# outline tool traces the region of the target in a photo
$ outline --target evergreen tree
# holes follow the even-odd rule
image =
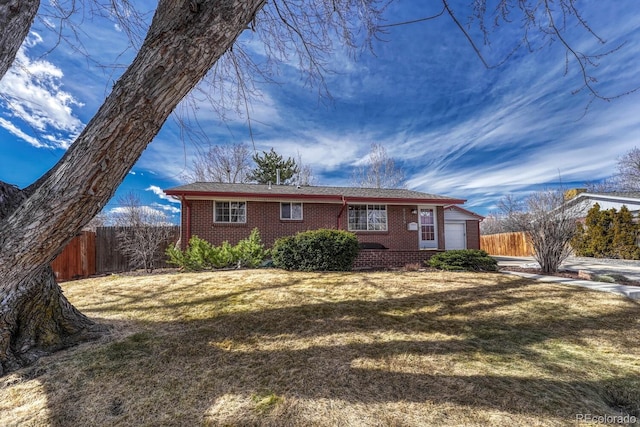
[[[580,256],[586,256],[600,258],[640,259],[640,249],[636,243],[639,225],[635,223],[632,213],[624,206],[618,212],[614,208],[604,211],[600,210],[600,206],[596,203],[588,212],[584,227],[579,223],[577,232],[571,243],[576,254]]]
[[[636,243],[638,231],[638,224],[635,223],[633,216],[626,206],[622,206],[619,212],[615,215],[613,229],[614,233],[612,244],[613,245],[612,249],[617,258],[626,259],[640,259],[640,249]]]
[[[586,223],[587,227],[587,233],[589,237],[588,244],[593,257],[602,258],[611,257],[612,253],[611,251],[613,240],[613,221],[615,214],[615,209],[612,209],[604,211],[600,210],[600,206],[597,204],[589,211],[591,218],[588,214]]]
[[[256,168],[252,170],[248,177],[248,180],[262,184],[269,184],[267,183],[277,184],[278,180],[281,184],[287,184],[291,183],[291,179],[299,172],[299,167],[294,160],[290,157],[286,160],[272,148],[269,152],[263,151],[262,155],[256,153],[252,158],[256,164]],[[278,179],[278,170],[279,172],[279,180]]]

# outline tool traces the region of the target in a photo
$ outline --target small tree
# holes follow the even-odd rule
[[[248,176],[251,170],[251,157],[249,149],[245,144],[240,143],[238,144],[219,146],[214,146],[205,152],[199,153],[193,163],[193,170],[185,175],[188,180],[198,182],[211,182],[240,183],[248,181]]]
[[[618,159],[617,166],[617,173],[615,176],[615,181],[619,190],[628,191],[640,191],[640,148],[635,147]]]
[[[571,253],[570,243],[576,232],[576,222],[581,217],[582,207],[564,203],[564,196],[561,190],[547,190],[533,193],[523,203],[508,203],[504,205],[509,207],[510,211],[505,213],[510,223],[526,233],[534,249],[534,258],[538,261],[544,273],[557,272],[561,264]]]
[[[388,156],[385,147],[379,144],[373,143],[370,151],[365,162],[354,170],[352,180],[354,185],[365,188],[405,188],[405,180],[404,171],[396,166],[394,160]]]
[[[298,170],[293,177],[292,180],[294,184],[302,186],[307,186],[314,185],[315,179],[311,166],[302,162],[302,158],[299,152],[296,159],[296,163],[298,167]]]
[[[299,168],[295,161],[290,157],[286,160],[272,148],[269,152],[263,151],[262,155],[256,153],[252,158],[256,164],[256,168],[252,170],[248,177],[249,180],[262,184],[274,183],[288,184],[293,177],[299,172]]]
[[[130,267],[134,269],[142,268],[149,272],[153,271],[163,255],[163,251],[170,241],[173,233],[166,216],[163,212],[151,208],[147,206],[142,206],[140,200],[134,193],[131,192],[117,200],[121,206],[113,215],[113,222],[119,229],[116,236],[121,253],[129,259]]]

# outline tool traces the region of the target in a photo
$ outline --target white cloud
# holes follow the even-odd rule
[[[169,201],[169,202],[178,204],[182,202],[166,195],[160,187],[153,185],[150,186],[144,190],[146,191],[150,191],[163,200]]]
[[[46,147],[46,145],[42,143],[35,138],[27,134],[17,127],[14,124],[3,118],[0,118],[0,126],[4,128],[9,132],[18,137],[24,140],[30,144],[38,148]]]
[[[172,214],[177,214],[181,212],[180,208],[173,206],[165,205],[158,203],[153,203],[152,205],[154,209],[159,209]]]
[[[3,127],[35,147],[60,148],[64,149],[68,148],[83,127],[83,123],[73,114],[72,108],[83,106],[72,95],[62,89],[61,80],[64,76],[62,70],[50,62],[41,59],[33,60],[27,56],[27,49],[33,47],[42,42],[42,38],[38,34],[31,32],[17,54],[15,62],[11,68],[0,82],[0,92],[9,117],[20,121],[38,135],[40,141],[33,137],[29,137],[26,131],[15,132],[19,128],[12,119],[12,126],[7,126],[8,120],[4,121]]]
[[[157,222],[166,222],[167,214],[164,212],[166,209],[157,208],[156,206],[142,205],[134,208],[142,217],[148,221]],[[115,207],[109,210],[109,216],[114,217],[121,217],[126,218],[130,216],[132,211],[132,207]]]

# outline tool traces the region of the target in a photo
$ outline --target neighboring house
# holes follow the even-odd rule
[[[622,192],[600,193],[581,192],[566,202],[567,206],[578,207],[585,217],[589,209],[597,203],[602,211],[614,208],[619,211],[622,206],[626,206],[633,215],[637,218],[640,211],[640,193],[636,192]]]
[[[451,248],[479,249],[479,223],[483,218],[454,205],[462,204],[465,200],[402,189],[377,189],[311,186],[297,186],[198,182],[165,190],[165,194],[180,199],[182,204],[181,233],[183,247],[194,234],[217,246],[224,241],[234,244],[247,237],[253,228],[258,228],[264,243],[269,247],[279,238],[303,231],[324,228],[348,230],[356,234],[362,249],[355,263],[355,268],[399,267],[412,263],[421,263],[434,253]]]

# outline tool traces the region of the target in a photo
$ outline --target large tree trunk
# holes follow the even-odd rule
[[[47,266],[75,234],[100,211],[179,102],[201,79],[251,21],[266,0],[161,0],[144,43],[134,61],[116,84],[108,98],[58,164],[23,192],[11,190],[0,202],[4,215],[0,215],[0,363],[3,373],[29,362],[39,354],[94,336],[97,331],[90,321],[70,306],[52,277]]]
[[[11,66],[20,47],[27,35],[38,10],[40,2],[39,0],[0,0],[0,41],[0,80]]]

